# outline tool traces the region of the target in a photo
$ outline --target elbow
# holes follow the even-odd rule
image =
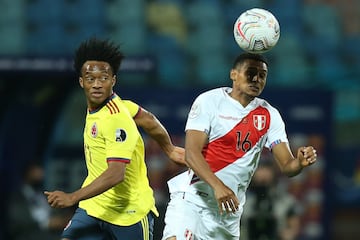
[[[109,187],[113,187],[123,182],[125,178],[125,174],[121,174],[117,173],[119,174],[114,174],[110,176],[107,180],[107,183]]]
[[[302,169],[294,170],[288,170],[284,169],[283,171],[282,169],[282,173],[288,177],[291,178],[297,176],[299,173],[300,175],[300,173]]]
[[[125,178],[124,174],[118,174],[117,176],[113,176],[115,177],[111,180],[112,186],[114,186],[123,182]]]
[[[106,183],[112,187],[124,181],[125,177],[126,167],[126,163],[122,162],[117,162],[115,161],[111,162],[110,160],[108,169],[103,173],[102,178]]]
[[[283,174],[289,178],[291,178],[297,175],[297,174],[292,173],[288,172],[290,173],[286,172]]]
[[[185,164],[189,167],[191,168],[193,165],[194,160],[193,159],[195,158],[194,154],[193,154],[189,151],[185,151]]]

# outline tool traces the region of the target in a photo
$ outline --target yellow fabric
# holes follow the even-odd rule
[[[126,168],[124,181],[103,193],[90,199],[84,200],[79,203],[79,207],[85,209],[89,215],[120,226],[128,226],[138,222],[145,217],[151,210],[158,216],[152,189],[149,184],[147,176],[147,171],[144,158],[144,144],[136,125],[131,116],[140,109],[136,104],[129,101],[125,104],[118,96],[114,95],[105,105],[96,111],[88,112],[84,132],[84,145],[86,162],[88,174],[82,186],[88,185],[102,173],[106,170],[108,161],[120,161],[128,163]],[[129,110],[126,108],[130,106]]]
[[[135,103],[130,100],[122,100],[122,101],[128,110],[130,114],[130,115],[133,119],[140,111],[140,107]]]

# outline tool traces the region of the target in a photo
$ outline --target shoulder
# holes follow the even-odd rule
[[[141,111],[141,107],[136,103],[130,100],[122,100],[122,102],[129,112],[132,118],[136,117],[139,113]]]
[[[127,106],[122,99],[115,94],[107,100],[99,111],[95,112],[91,112],[90,115],[95,114],[99,115],[97,116],[104,119],[111,119],[116,118],[123,115],[124,113],[129,116]]]
[[[203,96],[207,97],[214,96],[220,96],[224,95],[229,88],[225,87],[218,87],[220,88],[216,88],[208,90],[200,94],[199,96]]]
[[[139,105],[131,100],[127,99],[123,99],[122,102],[124,105],[125,106],[129,109],[135,108],[135,109],[139,108]]]
[[[227,93],[228,92],[226,92],[228,88],[224,87],[219,87],[221,88],[217,88],[209,90],[204,92],[199,95],[198,96],[196,100],[198,101],[200,100],[209,103],[213,103],[217,101],[221,101],[222,99],[226,97]]]
[[[270,104],[267,100],[260,98],[256,98],[255,101],[256,101],[255,104],[259,106],[267,109],[270,113],[275,114],[279,114],[279,113],[278,109]]]
[[[282,117],[278,109],[271,105],[270,103],[263,99],[257,98],[256,99],[256,104],[262,108],[267,110],[266,111],[269,115],[270,124],[270,128],[275,128],[282,127],[284,126],[284,122]]]

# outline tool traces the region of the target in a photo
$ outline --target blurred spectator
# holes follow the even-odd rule
[[[273,164],[267,160],[260,162],[260,163],[255,173],[249,188],[242,218],[241,233],[241,239],[248,240],[296,240],[300,233],[300,216],[298,212],[297,203],[294,197],[279,188],[277,182],[277,173]]]
[[[22,182],[20,188],[13,191],[10,195],[8,206],[9,234],[10,239],[15,240],[20,240],[24,239],[29,240],[47,240],[58,239],[62,230],[66,225],[69,220],[71,215],[64,215],[64,211],[61,215],[53,213],[43,193],[44,170],[42,166],[35,162],[30,162],[24,169],[22,176]]]

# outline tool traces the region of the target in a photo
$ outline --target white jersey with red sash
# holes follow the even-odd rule
[[[278,111],[266,101],[257,97],[245,107],[244,107],[237,101],[229,96],[231,88],[224,87],[211,90],[201,94],[195,100],[189,113],[186,125],[186,130],[196,130],[204,132],[208,134],[208,143],[204,148],[202,152],[205,159],[214,173],[230,188],[236,193],[240,201],[240,209],[245,202],[245,192],[249,185],[252,176],[258,165],[259,160],[263,147],[271,148],[275,145],[281,142],[288,142],[284,123]],[[179,192],[183,192],[188,200],[204,207],[217,208],[217,203],[214,197],[213,191],[209,185],[197,177],[192,170],[186,172],[175,177],[168,182],[170,193]]]

